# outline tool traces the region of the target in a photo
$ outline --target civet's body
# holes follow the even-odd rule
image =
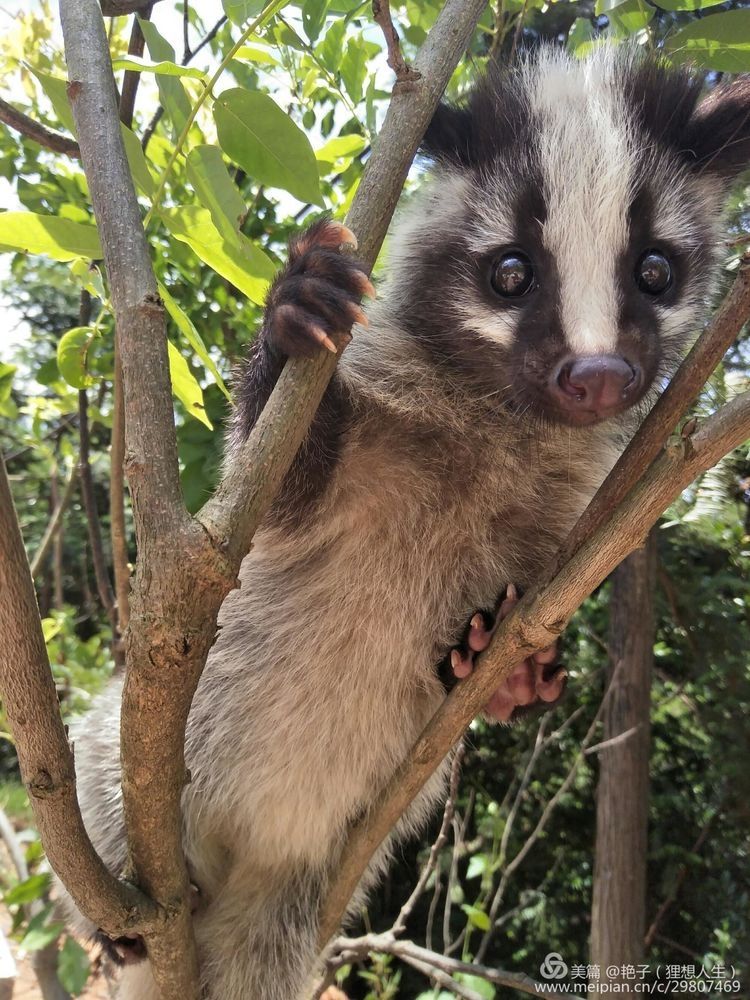
[[[581,64],[559,51],[547,49],[507,77],[495,72],[483,81],[465,109],[442,108],[428,132],[424,149],[436,162],[435,174],[392,234],[388,277],[343,356],[310,435],[241,569],[242,586],[228,598],[220,614],[221,629],[194,700],[187,731],[187,762],[192,779],[184,794],[185,851],[201,898],[195,927],[209,1000],[298,1000],[314,959],[318,901],[336,867],[348,825],[365,811],[445,695],[436,669],[477,608],[492,608],[506,583],[528,585],[557,548],[613,463],[639,409],[674,365],[700,318],[715,268],[723,194],[748,155],[748,93],[741,82],[697,105],[700,83],[621,51],[603,50]],[[234,442],[246,436],[287,354],[305,351],[355,317],[364,283],[361,272],[334,248],[336,228],[321,226],[299,240],[269,299],[264,326],[238,387]],[[114,683],[74,733],[82,809],[93,840],[114,872],[126,862],[117,759],[120,685]],[[418,829],[444,793],[444,773],[437,774],[390,839]],[[125,967],[121,996],[130,1000],[156,998],[147,961]],[[367,877],[369,884],[388,861],[385,847]]]

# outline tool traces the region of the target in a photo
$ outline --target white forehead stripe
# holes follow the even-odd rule
[[[604,48],[584,62],[577,62],[564,53],[548,51],[530,70],[527,84],[531,111],[539,120],[538,141],[547,212],[543,230],[543,242],[555,259],[558,272],[562,326],[567,343],[573,352],[586,355],[614,352],[617,344],[620,299],[616,264],[628,241],[627,213],[631,198],[634,151],[625,100],[619,88],[611,55]]]

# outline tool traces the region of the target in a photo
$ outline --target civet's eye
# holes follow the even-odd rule
[[[497,294],[505,298],[518,298],[530,291],[534,284],[534,270],[531,262],[525,254],[519,251],[509,251],[498,258],[492,265],[491,280],[492,287]]]
[[[653,296],[659,295],[666,291],[672,284],[672,269],[669,261],[661,252],[652,249],[646,251],[641,257],[636,266],[635,273],[636,282],[640,290],[646,294]]]

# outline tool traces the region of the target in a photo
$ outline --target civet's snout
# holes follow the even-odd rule
[[[547,390],[551,402],[563,420],[574,425],[589,425],[622,412],[632,405],[640,397],[643,384],[643,372],[639,366],[618,355],[595,355],[591,356],[568,356],[557,365],[548,381]]]

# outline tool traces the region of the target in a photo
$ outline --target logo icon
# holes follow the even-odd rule
[[[560,954],[555,952],[547,954],[540,967],[540,972],[541,976],[548,980],[559,980],[564,978],[568,973],[568,967]]]

